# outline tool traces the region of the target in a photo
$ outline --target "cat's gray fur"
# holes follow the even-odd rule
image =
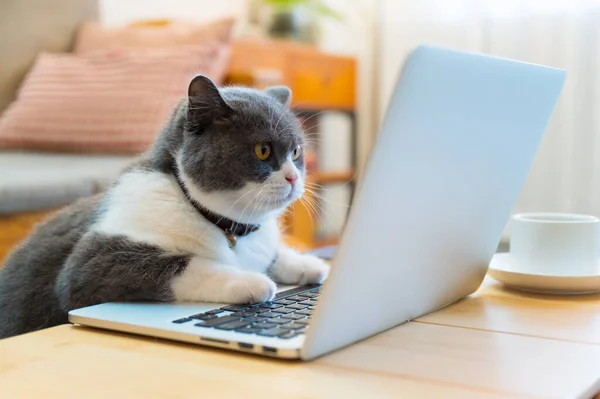
[[[38,227],[24,243],[11,254],[0,271],[0,338],[16,335],[67,322],[67,312],[72,309],[112,301],[172,301],[175,297],[170,285],[175,276],[182,276],[194,254],[167,250],[147,243],[133,241],[126,236],[105,235],[90,229],[108,210],[111,190],[105,194],[81,200],[69,206]],[[261,182],[280,167],[287,151],[303,143],[302,133],[298,122],[289,108],[289,89],[277,88],[261,92],[243,88],[229,88],[218,90],[206,77],[195,77],[190,85],[188,98],[182,100],[150,150],[124,172],[145,171],[170,175],[177,169],[177,156],[187,176],[204,192],[239,189],[248,181]],[[274,154],[270,162],[261,162],[252,155],[251,146],[258,141],[272,142]],[[294,164],[304,174],[304,160],[302,156]],[[118,180],[112,188],[121,184]]]

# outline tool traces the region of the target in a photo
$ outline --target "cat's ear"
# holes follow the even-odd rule
[[[274,86],[264,90],[265,94],[266,94],[273,98],[286,107],[290,106],[292,94],[291,90],[285,86]]]
[[[203,75],[197,75],[191,81],[188,88],[188,117],[197,122],[204,123],[209,123],[218,118],[226,117],[232,110],[223,98],[216,85],[207,77]]]

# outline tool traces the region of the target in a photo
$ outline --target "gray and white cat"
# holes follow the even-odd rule
[[[303,135],[299,122],[289,108],[291,93],[287,87],[275,87],[260,91],[246,88],[218,88],[205,76],[196,76],[189,85],[188,98],[182,100],[150,150],[126,170],[105,194],[81,200],[61,211],[40,226],[8,259],[0,272],[0,338],[28,332],[67,322],[67,312],[72,309],[110,301],[204,301],[234,303],[249,303],[271,300],[276,292],[275,282],[286,284],[320,284],[328,274],[328,266],[315,256],[297,253],[281,241],[277,218],[287,206],[303,194],[305,176]]]

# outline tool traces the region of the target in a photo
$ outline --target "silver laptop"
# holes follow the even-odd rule
[[[142,303],[108,303],[71,311],[68,318],[72,323],[282,358],[312,359],[448,305],[475,291],[481,283],[522,186],[563,86],[565,74],[562,70],[482,55],[423,45],[414,50],[406,59],[353,206],[328,279],[322,286],[280,287],[276,299],[269,303],[233,306],[212,303],[174,304]]]

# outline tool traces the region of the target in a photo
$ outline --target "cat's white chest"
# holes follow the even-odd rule
[[[263,224],[259,230],[243,237],[239,237],[234,248],[230,248],[224,232],[200,216],[190,204],[174,182],[169,176],[157,172],[135,171],[122,176],[118,185],[111,190],[105,210],[93,228],[97,233],[124,236],[134,241],[142,242],[159,247],[168,253],[188,253],[201,258],[217,260],[226,265],[235,266],[247,271],[264,272],[274,259],[279,241],[279,231],[275,218]]]
[[[235,247],[230,249],[228,258],[236,260],[230,260],[242,269],[249,271],[263,272],[274,262],[279,238],[279,233],[275,221],[270,221],[266,224],[262,225],[258,231],[251,233],[247,236],[238,238]]]

